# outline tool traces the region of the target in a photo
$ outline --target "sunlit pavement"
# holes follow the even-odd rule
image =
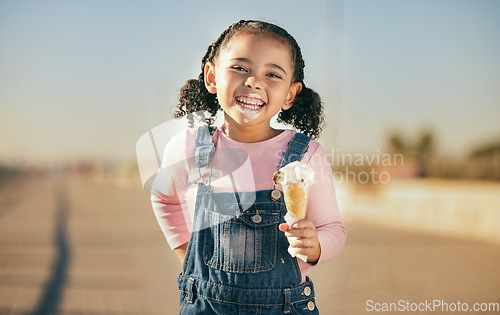
[[[169,314],[177,309],[178,295],[175,289],[176,274],[181,266],[170,251],[156,222],[145,192],[135,188],[123,188],[77,179],[37,179],[18,185],[16,201],[9,200],[9,211],[3,211],[0,220],[0,314],[24,314],[29,311],[35,314]],[[64,242],[67,244],[66,262],[61,257]],[[64,277],[58,277],[57,269],[64,269]]]
[[[121,187],[78,178],[40,178],[23,181],[19,180],[0,188],[0,314],[173,314],[177,312],[178,298],[176,278],[181,266],[169,248],[156,222],[146,193],[136,187]],[[466,302],[500,302],[500,246],[484,243],[379,228],[348,222],[348,241],[342,254],[333,261],[314,268],[310,275],[315,284],[318,305],[322,314],[357,314],[366,312],[367,300],[380,303],[397,302],[401,300],[417,303],[427,300],[442,300],[447,303]]]
[[[348,239],[341,255],[334,262],[318,266],[312,271],[311,276],[316,283],[319,308],[327,311],[327,314],[336,314],[332,311],[344,314],[377,313],[373,311],[367,312],[367,307],[376,303],[403,303],[406,308],[407,303],[417,304],[426,303],[468,303],[471,308],[474,303],[500,303],[500,246],[484,243],[430,235],[377,228],[365,225],[347,223],[348,231]],[[442,309],[438,307],[431,314],[437,313]]]

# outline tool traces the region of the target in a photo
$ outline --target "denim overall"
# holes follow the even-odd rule
[[[283,222],[286,211],[283,196],[279,193],[279,199],[275,200],[271,197],[272,190],[230,193],[212,193],[210,183],[199,181],[192,231],[183,265],[183,270],[178,279],[180,294],[180,314],[319,314],[315,304],[313,283],[308,279],[301,285],[301,274],[296,258],[292,258],[287,250],[289,245],[284,233],[278,230],[278,225]],[[212,140],[213,128],[201,127],[197,130],[196,151],[197,167],[209,167],[215,150]],[[288,146],[280,167],[297,160],[301,160],[308,147],[310,138],[298,132]]]

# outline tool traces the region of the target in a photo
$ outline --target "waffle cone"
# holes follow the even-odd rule
[[[284,198],[288,213],[293,217],[299,220],[305,218],[306,211],[307,205],[307,199],[309,190],[309,186],[307,185],[304,187],[300,187],[296,184],[288,184],[283,186]]]

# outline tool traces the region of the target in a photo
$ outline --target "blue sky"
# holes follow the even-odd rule
[[[401,129],[409,138],[426,128],[434,129],[441,153],[460,154],[489,141],[500,140],[500,126],[497,122],[500,117],[500,20],[500,1],[491,0],[468,1],[464,0],[414,1],[348,1],[344,1],[343,49],[341,146],[350,141],[359,142],[358,149],[362,150],[364,146],[382,142],[386,131]]]
[[[387,132],[398,129],[410,138],[427,126],[435,130],[440,151],[446,154],[463,154],[477,145],[500,138],[500,125],[496,122],[500,114],[500,2],[495,0],[420,0],[404,1],[388,0],[302,1],[254,1],[250,2],[218,1],[0,1],[0,134],[2,139],[0,162],[72,160],[86,158],[131,159],[135,157],[135,141],[146,131],[170,119],[179,89],[185,81],[198,75],[201,59],[208,45],[230,24],[240,19],[261,19],[278,24],[288,30],[300,43],[306,63],[306,83],[321,94],[326,105],[328,125],[320,140],[326,148],[337,147],[346,152],[369,151],[384,147]]]

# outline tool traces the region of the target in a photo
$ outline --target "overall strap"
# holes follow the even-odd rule
[[[301,133],[296,133],[293,139],[288,143],[287,150],[285,153],[283,158],[279,167],[280,168],[292,162],[297,161],[301,161],[304,155],[307,151],[309,146],[308,145],[311,140],[311,138]]]
[[[212,139],[212,137],[215,131],[215,127],[211,126],[200,126],[197,131],[196,138],[196,145],[195,154],[196,164],[199,168],[207,166],[210,162],[213,156],[215,149]]]

